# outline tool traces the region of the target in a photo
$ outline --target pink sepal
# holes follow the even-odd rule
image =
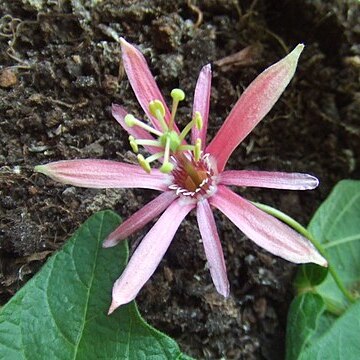
[[[209,268],[214,284],[218,292],[225,297],[228,297],[230,289],[226,271],[226,267],[221,244],[218,234],[213,214],[207,199],[203,200],[200,200],[197,205],[197,219]]]
[[[149,110],[149,103],[154,100],[159,100],[163,103],[165,110],[165,121],[168,123],[170,119],[170,112],[159,89],[153,76],[150,71],[145,58],[140,51],[136,49],[136,47],[127,42],[124,38],[121,38],[122,59],[127,76],[137,99],[144,111],[151,121],[154,127],[162,132],[162,129],[157,119],[152,116]],[[173,130],[178,131],[176,124]]]
[[[182,198],[174,201],[162,215],[153,227],[143,239],[135,251],[123,273],[113,286],[112,298],[112,302],[108,313],[111,314],[116,308],[133,300],[143,286],[153,274],[168,248],[180,224],[186,215],[194,208],[195,204],[183,204]]]
[[[45,165],[39,165],[35,167],[35,171],[42,173],[59,182],[81,187],[94,188],[143,188],[166,191],[168,185],[169,177],[156,169],[153,169],[150,174],[146,173],[140,166],[113,161],[106,160],[84,159],[61,161],[49,163]]]
[[[229,157],[233,151],[240,143],[264,117],[269,112],[289,83],[293,76],[297,65],[298,59],[303,49],[303,45],[299,44],[290,54],[264,71],[251,83],[243,93],[233,108],[215,137],[206,149],[206,152],[210,153],[216,157],[218,166],[219,173],[223,170]]]
[[[261,247],[274,254],[294,263],[308,263],[312,262],[323,266],[327,266],[327,262],[317,251],[310,241],[274,217],[260,210],[252,204],[225,187],[220,185],[216,193],[209,200],[210,204],[217,208],[222,212],[250,239]]]
[[[202,149],[204,149],[206,142],[206,138],[208,123],[210,101],[211,85],[211,80],[212,74],[211,69],[211,65],[207,63],[201,70],[197,82],[194,95],[193,108],[193,118],[197,111],[201,114],[203,123],[203,127],[199,130],[195,127],[192,128],[192,144],[194,144],[198,137],[201,139]]]
[[[315,188],[318,186],[319,182],[317,178],[309,174],[297,173],[271,172],[263,171],[232,170],[228,171],[225,171],[220,174],[220,183],[224,185],[230,185],[250,187],[257,187],[292,190],[310,190]]]
[[[144,206],[139,210],[132,215],[126,220],[115,230],[107,237],[103,243],[104,248],[112,247],[118,244],[120,241],[125,239],[132,234],[140,229],[160,214],[175,200],[176,196],[175,192],[171,191],[166,191],[161,194]]]

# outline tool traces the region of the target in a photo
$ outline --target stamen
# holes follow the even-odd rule
[[[163,156],[164,154],[164,152],[160,152],[152,155],[145,159],[143,155],[139,154],[137,156],[138,161],[140,166],[148,173],[152,172],[151,171],[151,168],[150,163],[157,160]]]
[[[180,135],[179,136],[180,140],[183,141],[186,136],[190,131],[193,126],[193,121],[190,121],[185,127],[182,131]]]
[[[146,161],[149,163],[153,162],[164,156],[164,152],[160,152],[156,153],[146,158]]]
[[[137,119],[132,115],[131,114],[127,114],[124,119],[126,125],[130,127],[137,126],[138,126],[144,129],[150,133],[152,133],[158,136],[161,136],[162,134],[161,132],[155,129],[148,125]]]
[[[171,91],[171,96],[173,100],[171,115],[170,121],[169,124],[169,129],[172,130],[173,128],[174,121],[178,105],[179,102],[184,100],[185,98],[185,93],[180,89],[176,89],[176,88]]]
[[[150,112],[160,123],[160,125],[163,131],[164,132],[168,130],[168,127],[165,121],[165,108],[161,101],[156,99],[156,100],[151,101],[149,104],[149,108]]]
[[[134,140],[137,145],[150,146],[160,147],[161,149],[162,145],[161,142],[157,140],[145,139],[136,139]]]
[[[137,119],[132,115],[131,114],[127,114],[124,119],[125,124],[130,127],[131,127],[135,126],[136,122]]]
[[[203,122],[202,117],[199,111],[196,111],[194,116],[193,120],[195,123],[196,128],[199,130],[201,130],[203,126]]]
[[[201,115],[197,110],[192,120],[188,123],[182,131],[179,137],[182,142],[188,133],[189,133],[193,126],[196,126],[199,131],[202,127],[202,123],[203,124]]]
[[[170,141],[171,141],[170,137],[167,137],[166,142],[164,153],[164,159],[163,164],[160,169],[161,172],[165,173],[169,173],[173,170],[174,166],[173,164],[169,162],[170,150]]]
[[[149,164],[141,154],[138,154],[137,157],[139,164],[147,173],[150,173],[151,172],[151,168]]]
[[[172,89],[171,94],[173,100],[171,116],[168,125],[165,120],[165,115],[166,111],[164,105],[160,100],[156,99],[149,103],[149,112],[159,121],[162,131],[156,129],[137,119],[132,114],[127,114],[124,119],[126,125],[130,127],[139,126],[148,132],[156,135],[159,139],[137,139],[133,136],[129,136],[130,147],[137,154],[139,150],[139,145],[158,147],[161,151],[146,158],[139,153],[137,157],[140,165],[146,172],[150,173],[151,169],[150,163],[163,157],[163,163],[159,170],[164,173],[169,173],[173,171],[176,165],[169,161],[171,155],[175,158],[175,163],[181,163],[182,168],[187,172],[187,183],[185,187],[193,195],[196,188],[203,178],[204,174],[198,168],[196,163],[200,161],[202,152],[201,149],[201,138],[196,139],[195,144],[184,145],[180,144],[195,125],[198,130],[202,129],[203,124],[200,112],[196,111],[191,121],[185,127],[179,136],[177,131],[173,130],[175,117],[179,102],[185,100],[185,93],[180,89]],[[180,153],[190,151],[193,153],[192,160],[188,159],[185,155]]]
[[[129,139],[129,142],[132,149],[134,153],[138,153],[138,146],[136,141],[134,137],[130,135],[128,139]]]
[[[200,160],[201,154],[201,139],[199,138],[197,138],[194,148],[194,152],[193,150],[195,160],[198,161]]]

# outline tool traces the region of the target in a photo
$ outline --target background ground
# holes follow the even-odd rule
[[[32,171],[34,165],[62,159],[100,158],[134,162],[126,135],[111,116],[110,107],[113,102],[126,106],[132,113],[143,116],[123,72],[118,41],[119,35],[139,46],[146,56],[164,94],[169,94],[173,87],[185,89],[187,97],[180,110],[182,125],[188,123],[194,86],[200,67],[209,62],[213,63],[213,81],[209,137],[213,136],[242,91],[262,70],[282,57],[300,41],[306,44],[295,78],[284,95],[266,118],[234,153],[228,166],[235,169],[254,169],[308,172],[317,175],[322,183],[319,189],[307,193],[251,189],[239,191],[249,198],[278,207],[305,224],[336,182],[344,178],[359,178],[359,145],[360,129],[359,108],[360,26],[358,1],[269,0],[237,1],[216,0],[158,1],[99,1],[3,0],[0,5],[0,260],[0,299],[3,304],[37,271],[48,256],[59,247],[87,217],[98,210],[112,208],[125,218],[155,196],[154,192],[133,190],[88,190],[60,185]],[[215,214],[225,254],[231,288],[231,297],[225,302],[215,292],[205,263],[205,259],[193,215],[184,222],[160,267],[138,297],[139,309],[149,322],[176,339],[184,352],[197,358],[212,359],[281,359],[284,354],[284,339],[287,309],[293,295],[291,282],[295,267],[287,262],[270,255],[250,242],[220,213]],[[249,46],[246,56],[235,56],[228,65],[218,61]],[[131,238],[134,248],[145,233],[145,229]]]

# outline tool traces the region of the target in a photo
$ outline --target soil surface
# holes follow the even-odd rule
[[[359,159],[360,121],[359,116],[360,18],[358,1],[269,0],[235,1],[222,0],[186,1],[77,0],[65,1],[37,0],[3,0],[0,4],[0,219],[0,300],[3,305],[38,270],[49,255],[61,246],[80,224],[94,212],[104,209],[114,209],[125,219],[155,196],[155,192],[139,190],[94,190],[64,186],[33,172],[33,166],[61,159],[98,158],[134,162],[126,134],[111,116],[111,103],[119,103],[139,117],[143,116],[125,75],[120,56],[119,36],[123,36],[142,50],[165,96],[175,87],[181,88],[188,94],[180,109],[179,123],[182,127],[189,121],[194,87],[200,68],[209,62],[213,63],[213,78],[209,138],[214,135],[244,88],[265,68],[281,58],[299,42],[306,44],[296,75],[282,97],[268,115],[236,150],[228,164],[228,168],[307,172],[318,176],[322,185],[314,191],[296,192],[260,189],[237,189],[245,197],[277,207],[305,225],[337,181],[346,178],[360,178]],[[226,301],[217,295],[210,279],[194,215],[189,216],[183,223],[159,268],[137,298],[141,312],[150,323],[177,340],[183,352],[200,359],[280,359],[284,357],[286,317],[289,304],[293,296],[292,283],[295,266],[264,251],[251,242],[221,214],[216,212],[217,224],[225,255],[232,295]],[[150,226],[132,237],[131,246],[135,248]]]

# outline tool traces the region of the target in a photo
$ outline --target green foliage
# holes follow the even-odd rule
[[[351,303],[339,289],[331,273],[313,265],[305,265],[299,271],[295,282],[299,295],[295,298],[291,305],[288,317],[287,336],[287,360],[334,359],[356,360],[360,358],[360,343],[359,339],[360,329],[360,299]],[[309,225],[309,231],[325,250],[327,259],[344,284],[347,290],[358,298],[360,279],[360,181],[345,180],[339,183],[315,214]]]
[[[150,326],[142,319],[134,302],[122,307],[110,316],[106,315],[110,304],[112,285],[126,265],[128,256],[127,243],[123,242],[115,248],[105,249],[101,247],[102,240],[119,224],[120,218],[111,211],[104,211],[96,214],[86,221],[62,249],[50,258],[39,273],[32,279],[0,310],[0,358],[13,360],[30,359],[62,359],[183,359],[188,358],[181,353],[177,344],[171,339]]]

